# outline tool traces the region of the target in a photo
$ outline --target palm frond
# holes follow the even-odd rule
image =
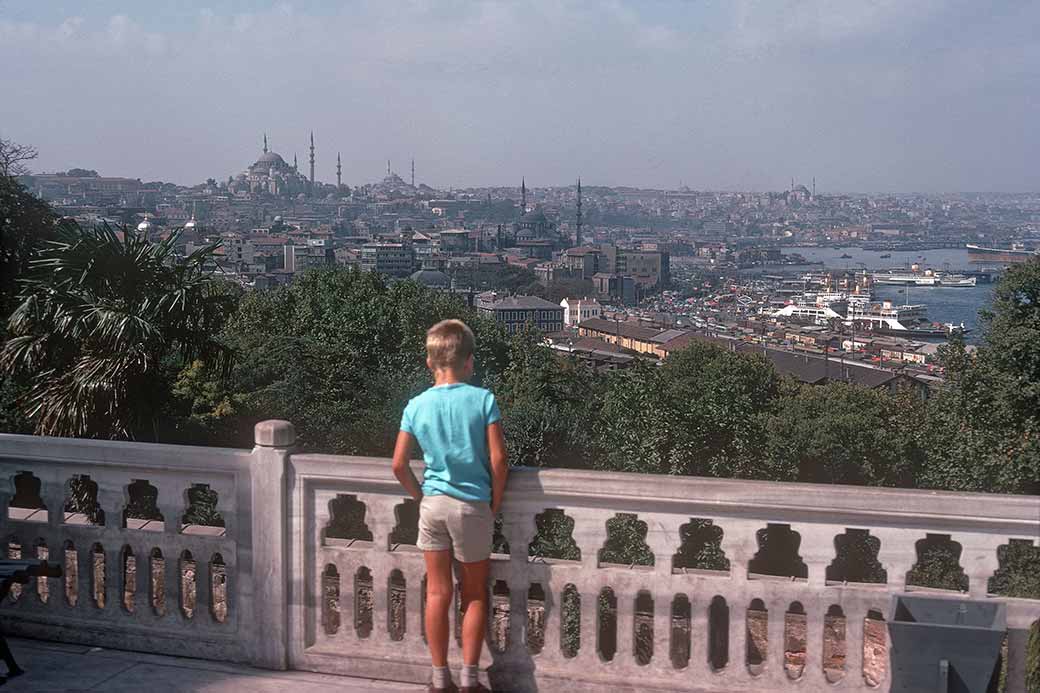
[[[21,301],[9,318],[8,329],[12,337],[0,351],[0,370],[33,376],[28,402],[30,415],[36,422],[38,432],[54,435],[128,436],[153,413],[147,384],[157,378],[164,360],[173,357],[184,363],[199,360],[228,371],[234,353],[216,337],[234,307],[234,297],[220,291],[204,270],[218,244],[211,244],[178,261],[175,255],[177,233],[155,244],[133,229],[123,227],[118,231],[107,224],[88,228],[66,223],[31,263],[29,276],[22,281]]]

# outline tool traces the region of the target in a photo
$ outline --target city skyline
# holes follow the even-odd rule
[[[38,147],[37,172],[87,167],[109,175],[191,184],[235,174],[256,157],[263,131],[284,159],[308,161],[309,133],[314,130],[317,181],[335,181],[337,155],[342,155],[343,181],[351,186],[380,179],[388,157],[406,181],[415,158],[417,180],[439,189],[514,185],[521,174],[535,187],[567,186],[580,174],[585,184],[674,189],[681,183],[700,190],[779,190],[817,178],[820,192],[1020,192],[1040,189],[1036,167],[1040,138],[1029,126],[1040,112],[1030,89],[1040,71],[1040,49],[1028,34],[1040,18],[1040,7],[1025,3],[983,8],[969,3],[873,3],[825,10],[823,3],[604,4],[413,3],[388,9],[377,4],[185,3],[144,13],[133,3],[110,0],[75,9],[17,1],[0,5],[0,59],[23,68],[1,76],[0,136]]]

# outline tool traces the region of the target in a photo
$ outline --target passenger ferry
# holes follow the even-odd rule
[[[976,277],[957,274],[938,273],[931,270],[926,270],[922,272],[912,270],[908,272],[902,271],[877,272],[872,275],[874,283],[884,285],[891,285],[927,287],[975,287],[977,281]]]
[[[944,339],[955,333],[965,334],[969,331],[962,325],[932,323],[927,316],[927,306],[923,304],[896,305],[891,301],[873,302],[868,295],[832,293],[814,294],[805,294],[772,313],[772,317],[808,321],[818,325],[827,325],[835,321],[872,332],[909,338]]]

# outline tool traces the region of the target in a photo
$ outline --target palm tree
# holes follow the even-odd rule
[[[175,253],[177,232],[155,244],[128,226],[117,231],[106,224],[88,229],[70,223],[59,227],[53,240],[33,260],[19,297],[20,301],[8,321],[10,337],[0,350],[0,371],[30,379],[30,388],[23,404],[39,435],[118,438],[156,437],[156,420],[168,391],[164,373],[195,360],[228,368],[231,353],[216,337],[235,303],[225,284],[204,271],[219,243],[204,247],[181,259]]]

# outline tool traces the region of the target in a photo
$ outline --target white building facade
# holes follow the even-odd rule
[[[562,300],[560,304],[564,310],[564,323],[568,326],[574,326],[582,322],[591,318],[598,318],[602,316],[602,307],[596,300],[587,298],[577,299],[573,299],[567,298]]]

